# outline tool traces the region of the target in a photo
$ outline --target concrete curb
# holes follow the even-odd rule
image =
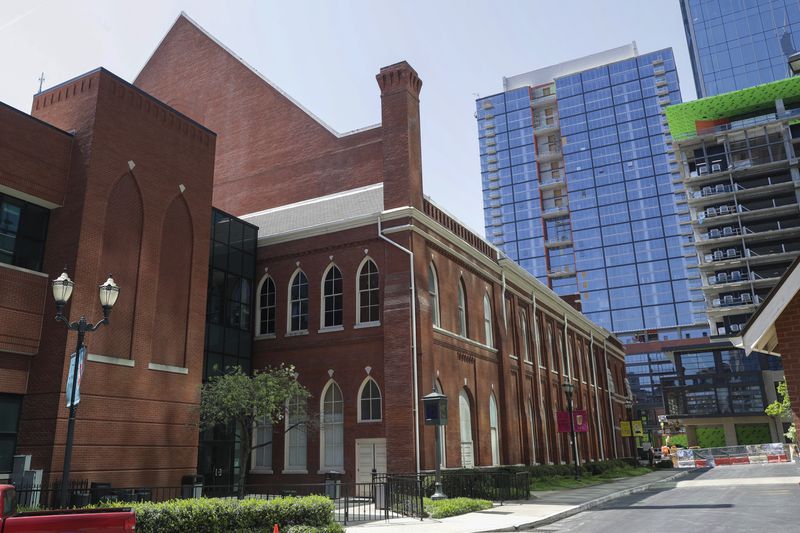
[[[526,530],[553,523],[603,504],[609,501],[644,491],[655,485],[660,483],[669,482],[687,475],[691,472],[697,471],[697,469],[686,469],[666,478],[654,481],[619,491],[578,505],[572,508],[538,520],[509,527],[497,529],[486,530],[480,533],[504,532]]]

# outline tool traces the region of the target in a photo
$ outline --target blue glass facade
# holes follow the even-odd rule
[[[785,78],[790,75],[786,58],[800,48],[800,3],[796,0],[680,0],[697,89],[698,97],[711,96]]]
[[[580,294],[584,313],[595,322],[617,333],[672,329],[699,323],[693,316],[693,305],[702,311],[704,302],[691,302],[685,258],[688,228],[679,223],[689,215],[677,213],[668,150],[669,136],[663,113],[664,106],[682,101],[671,48],[562,76],[545,85],[517,88],[477,101],[486,228],[487,238],[559,294]],[[655,338],[676,338],[678,334],[668,333]]]

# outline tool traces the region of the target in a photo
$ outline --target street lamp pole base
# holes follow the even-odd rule
[[[441,483],[437,482],[435,485],[435,491],[433,495],[431,496],[431,500],[438,500],[447,499],[447,497],[443,492]]]

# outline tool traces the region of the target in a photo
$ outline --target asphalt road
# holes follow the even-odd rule
[[[698,473],[693,473],[675,482],[662,483],[645,492],[614,500],[603,506],[533,530],[539,532],[578,532],[583,533],[606,532],[699,532],[704,533],[727,532],[779,532],[800,531],[797,512],[800,501],[800,465],[778,464],[725,466]]]

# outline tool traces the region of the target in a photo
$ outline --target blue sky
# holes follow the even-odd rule
[[[45,74],[45,89],[101,65],[131,82],[182,10],[227,46],[337,131],[344,132],[380,122],[380,97],[374,77],[380,67],[405,59],[417,70],[424,83],[421,98],[424,190],[437,202],[483,236],[483,220],[476,124],[473,116],[476,98],[501,92],[502,78],[636,41],[641,53],[672,46],[675,52],[684,100],[694,99],[695,94],[678,0],[571,0],[487,1],[465,0],[389,1],[368,0],[216,1],[140,0],[133,2],[110,1],[2,0],[0,11],[0,100],[27,112],[42,70]]]

